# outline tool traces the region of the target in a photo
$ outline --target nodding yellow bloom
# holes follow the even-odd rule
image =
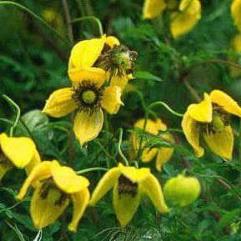
[[[38,152],[34,143],[30,138],[26,137],[8,137],[5,133],[1,133],[3,134],[0,134],[0,181],[7,171],[14,167],[20,168],[21,169],[25,169],[28,174],[31,171],[34,166],[41,162],[41,160]]]
[[[143,195],[148,196],[152,202],[159,212],[163,213],[168,212],[168,208],[165,202],[162,191],[161,187],[158,181],[148,168],[143,168],[127,167],[120,164],[118,166],[111,169],[104,175],[97,185],[93,193],[90,201],[90,205],[95,205],[109,190],[113,188],[113,204],[116,215],[118,220],[122,226],[127,225],[131,220],[137,210]]]
[[[146,147],[143,151],[141,156],[141,160],[144,162],[149,162],[155,158],[156,158],[156,167],[158,171],[161,171],[162,167],[171,157],[173,153],[174,149],[174,148],[169,147],[165,147],[153,148]],[[167,130],[167,126],[163,123],[161,119],[158,119],[154,120],[148,119],[145,126],[145,119],[139,119],[134,125],[135,129],[136,128],[144,129],[144,125],[145,127],[145,132],[146,132],[153,135],[158,135],[160,131],[165,131]],[[142,139],[138,138],[136,134],[132,134],[131,138],[133,147],[136,153],[138,152],[140,146],[140,142],[141,140]],[[159,139],[169,143],[174,143],[174,139],[172,135],[170,133],[166,132],[167,133],[162,133],[158,136],[161,138]],[[143,147],[146,145],[148,140],[144,139],[143,140],[141,146]]]
[[[173,37],[177,38],[191,31],[201,17],[201,5],[200,0],[181,0],[179,4],[176,0],[145,0],[143,11],[143,17],[146,19],[151,19],[157,17],[162,14],[164,10],[168,10],[171,16],[170,21],[170,30]]]
[[[166,9],[167,5],[165,0],[145,0],[143,8],[143,18],[146,19],[152,19],[157,17],[162,14],[162,12]]]
[[[70,79],[74,82],[79,81],[79,76],[81,76],[82,72],[86,69],[93,73],[93,75],[101,70],[105,70],[106,76],[112,86],[119,86],[123,90],[130,79],[132,79],[133,64],[137,56],[136,52],[130,50],[125,46],[121,45],[118,39],[112,36],[107,37],[104,35],[100,38],[95,38],[78,42],[73,48],[69,59],[69,63],[68,72]]]
[[[233,0],[232,4],[231,5],[231,13],[234,23],[240,32],[241,30],[241,0]]]
[[[122,106],[121,95],[121,89],[117,86],[113,86],[103,87],[106,76],[104,70],[99,69],[95,74],[88,70],[83,70],[77,81],[77,80],[73,83],[73,87],[59,89],[53,92],[48,99],[43,110],[43,112],[53,117],[62,117],[76,110],[77,111],[75,116],[73,129],[75,134],[81,145],[96,138],[102,129],[104,118],[102,109],[106,110],[110,114],[116,114],[119,110],[121,104]]]
[[[213,90],[209,95],[205,93],[204,96],[204,100],[197,104],[193,104],[189,105],[183,117],[182,123],[182,127],[187,140],[193,148],[195,152],[196,156],[201,157],[204,153],[204,149],[200,145],[200,137],[202,137],[205,142],[211,150],[211,151],[225,159],[232,160],[232,155],[234,139],[232,129],[230,125],[230,115],[241,117],[241,109],[237,102],[234,101],[230,96],[223,92],[219,90]]]
[[[77,175],[72,168],[60,165],[57,161],[44,161],[34,167],[30,174],[25,181],[17,197],[18,199],[22,200],[26,194],[29,187],[35,182],[35,188],[31,202],[30,211],[33,222],[36,228],[41,229],[55,222],[62,214],[68,205],[70,200],[72,200],[73,206],[73,212],[72,219],[68,227],[69,230],[75,232],[77,229],[78,224],[88,204],[90,195],[88,190],[89,182],[85,177]]]
[[[201,4],[199,0],[182,0],[179,5],[178,11],[172,13],[171,18],[170,28],[173,38],[177,38],[191,31],[201,17]]]

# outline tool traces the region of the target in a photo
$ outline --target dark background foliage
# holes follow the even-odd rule
[[[241,78],[230,75],[230,61],[238,62],[239,56],[231,50],[230,41],[237,32],[230,15],[230,1],[202,0],[202,18],[192,32],[177,40],[172,40],[165,17],[150,21],[142,20],[142,9],[143,1],[137,0],[68,0],[71,19],[91,15],[101,19],[105,34],[117,36],[123,44],[138,52],[138,56],[134,72],[135,76],[123,97],[124,106],[116,116],[109,117],[110,129],[105,129],[98,138],[81,149],[77,141],[70,138],[71,128],[69,117],[58,119],[48,118],[39,111],[43,108],[46,99],[53,90],[70,85],[67,74],[68,58],[72,45],[69,41],[63,1],[47,1],[21,0],[16,2],[22,4],[41,17],[45,16],[46,11],[51,11],[55,20],[45,19],[61,36],[62,40],[29,14],[13,6],[0,6],[0,95],[6,94],[20,106],[22,114],[22,121],[28,127],[28,131],[19,124],[15,135],[30,135],[35,141],[43,159],[56,159],[79,170],[95,166],[112,167],[120,159],[117,149],[119,127],[124,128],[124,141],[122,147],[128,157],[131,148],[128,137],[135,121],[144,116],[144,106],[159,100],[166,102],[176,111],[183,113],[189,104],[196,101],[190,87],[200,95],[215,88],[224,90],[240,102],[241,94]],[[169,178],[176,175],[186,169],[187,174],[198,176],[202,186],[202,195],[195,203],[182,209],[173,209],[169,214],[164,216],[157,213],[149,200],[144,200],[130,225],[123,229],[119,228],[111,204],[111,194],[98,204],[96,208],[89,208],[80,223],[77,234],[72,234],[67,231],[67,224],[70,219],[71,209],[57,222],[43,230],[42,241],[67,240],[83,241],[88,240],[112,240],[215,241],[241,241],[241,209],[240,148],[241,146],[239,120],[234,118],[235,134],[236,139],[233,162],[225,162],[207,151],[206,155],[200,159],[194,157],[191,148],[186,142],[182,133],[174,132],[176,142],[174,155],[161,173],[156,172],[152,163],[153,171],[163,184]],[[25,241],[33,240],[38,231],[33,227],[29,214],[29,197],[22,203],[16,203],[15,196],[25,177],[24,171],[15,169],[8,172],[2,181],[0,188],[0,240],[7,241]],[[72,24],[73,30],[74,42],[99,35],[97,27],[93,21],[83,21]],[[15,112],[2,97],[0,103],[0,131],[9,131],[9,125],[6,120],[14,120]],[[180,119],[161,107],[156,107],[155,112],[173,129],[180,129]],[[85,174],[91,181],[91,191],[103,173],[98,172]]]

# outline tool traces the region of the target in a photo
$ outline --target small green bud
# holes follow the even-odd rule
[[[200,184],[197,178],[193,177],[186,177],[180,174],[176,177],[174,177],[168,180],[164,186],[164,195],[168,203],[169,202],[175,206],[180,206],[182,207],[188,205],[192,203],[197,199],[200,194],[201,188]]]

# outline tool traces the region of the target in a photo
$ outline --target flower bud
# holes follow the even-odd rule
[[[165,199],[173,205],[182,207],[188,205],[192,203],[197,199],[200,194],[201,188],[200,184],[197,178],[193,177],[184,177],[186,176],[180,174],[176,177],[174,177],[168,180],[164,186],[164,193]]]

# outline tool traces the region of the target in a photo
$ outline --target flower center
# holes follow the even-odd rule
[[[85,90],[84,92],[83,90],[82,97],[83,102],[85,102],[87,104],[93,104],[95,102],[97,97],[96,94],[93,90]]]
[[[137,194],[137,192],[138,184],[133,182],[127,178],[123,175],[121,175],[118,180],[118,191],[119,195],[125,194],[130,195],[133,197]]]
[[[204,131],[208,134],[214,134],[218,132],[222,132],[223,131],[225,127],[229,125],[229,115],[225,112],[220,109],[221,108],[214,105],[213,107],[214,109],[212,118],[212,122],[207,124],[202,125],[204,129]]]
[[[96,85],[96,84],[90,81],[82,81],[78,87],[74,88],[74,93],[72,97],[78,106],[79,111],[83,111],[91,113],[90,114],[94,112],[98,108],[100,107],[100,104],[102,96],[103,90],[97,86]]]
[[[40,189],[40,193],[39,194],[42,199],[47,199],[51,201],[51,203],[55,203],[53,204],[57,206],[62,206],[67,200],[68,199],[68,195],[60,190],[55,184],[52,179],[47,179],[42,185]]]
[[[96,66],[102,68],[111,73],[111,75],[117,74],[118,75],[123,75],[127,74],[132,73],[133,69],[134,61],[135,61],[137,57],[137,53],[134,51],[130,51],[126,46],[121,45],[117,46],[116,46],[111,49],[104,51],[97,61]]]

